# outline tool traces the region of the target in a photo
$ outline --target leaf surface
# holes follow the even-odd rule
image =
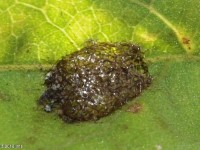
[[[0,129],[1,133],[0,140],[0,144],[22,144],[25,149],[97,149],[177,149],[190,149],[194,150],[199,148],[200,120],[198,116],[200,113],[200,106],[198,105],[200,101],[200,33],[200,1],[192,0],[164,0],[82,0],[62,0],[0,0],[0,104],[1,122]],[[41,111],[36,104],[39,97],[44,90],[43,83],[45,71],[40,70],[48,68],[63,56],[72,52],[78,50],[91,41],[124,42],[132,42],[140,45],[145,52],[146,59],[149,64],[149,69],[154,79],[152,85],[138,97],[109,116],[101,119],[96,122],[86,122],[75,124],[66,124],[54,113],[49,114]],[[134,109],[139,106],[139,110]]]

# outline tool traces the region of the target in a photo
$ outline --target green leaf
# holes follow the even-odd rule
[[[0,144],[21,144],[24,149],[111,149],[183,149],[199,149],[200,121],[199,117],[200,111],[200,106],[198,105],[200,101],[200,27],[200,1],[190,0],[164,0],[64,0],[0,0],[0,7],[0,106],[1,122],[0,129],[1,133],[0,138]],[[141,46],[145,53],[149,66],[150,71],[154,79],[152,85],[137,98],[107,117],[103,118],[96,122],[86,122],[74,124],[66,124],[58,117],[56,113],[45,113],[38,107],[36,103],[44,89],[43,84],[45,71],[41,70],[48,68],[64,55],[69,54],[83,47],[88,40],[115,42],[126,41],[135,43]]]

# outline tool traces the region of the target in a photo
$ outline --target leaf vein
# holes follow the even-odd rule
[[[151,6],[153,5],[149,5],[139,2],[140,1],[130,0],[134,3],[144,8],[148,9],[150,13],[151,13],[161,20],[162,22],[174,32],[177,38],[177,39],[182,47],[188,54],[191,53],[191,50],[189,49],[183,44],[182,39],[184,37],[176,27],[163,15],[159,12],[153,7]]]

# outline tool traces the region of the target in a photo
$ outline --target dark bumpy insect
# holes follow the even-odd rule
[[[60,115],[65,121],[70,122],[90,120],[96,120],[111,113],[113,111],[121,106],[128,101],[140,94],[143,89],[149,86],[151,82],[151,76],[149,75],[148,68],[143,59],[143,55],[139,47],[129,43],[94,43],[85,47],[79,51],[73,53],[62,58],[46,75],[45,84],[47,88],[43,95],[39,98],[39,104],[43,104],[45,111],[52,111],[52,108],[56,108],[60,109]]]

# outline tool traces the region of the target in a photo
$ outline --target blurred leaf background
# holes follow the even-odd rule
[[[0,112],[1,116],[0,133],[0,144],[22,144],[24,149],[87,149],[96,150],[106,149],[110,150],[121,149],[143,149],[154,150],[169,149],[192,150],[199,149],[200,145],[199,137],[200,133],[200,104],[200,17],[200,1],[195,0],[89,0],[0,0]],[[152,86],[138,97],[108,117],[103,118],[96,122],[86,122],[74,124],[69,124],[65,123],[54,113],[48,114],[39,109],[35,102],[42,93],[44,89],[42,85],[45,72],[41,70],[49,67],[63,56],[71,53],[82,48],[88,42],[93,40],[99,42],[105,41],[110,42],[132,42],[141,46],[145,54],[149,67],[151,73],[154,78]],[[133,111],[137,105],[141,106],[139,111]]]

